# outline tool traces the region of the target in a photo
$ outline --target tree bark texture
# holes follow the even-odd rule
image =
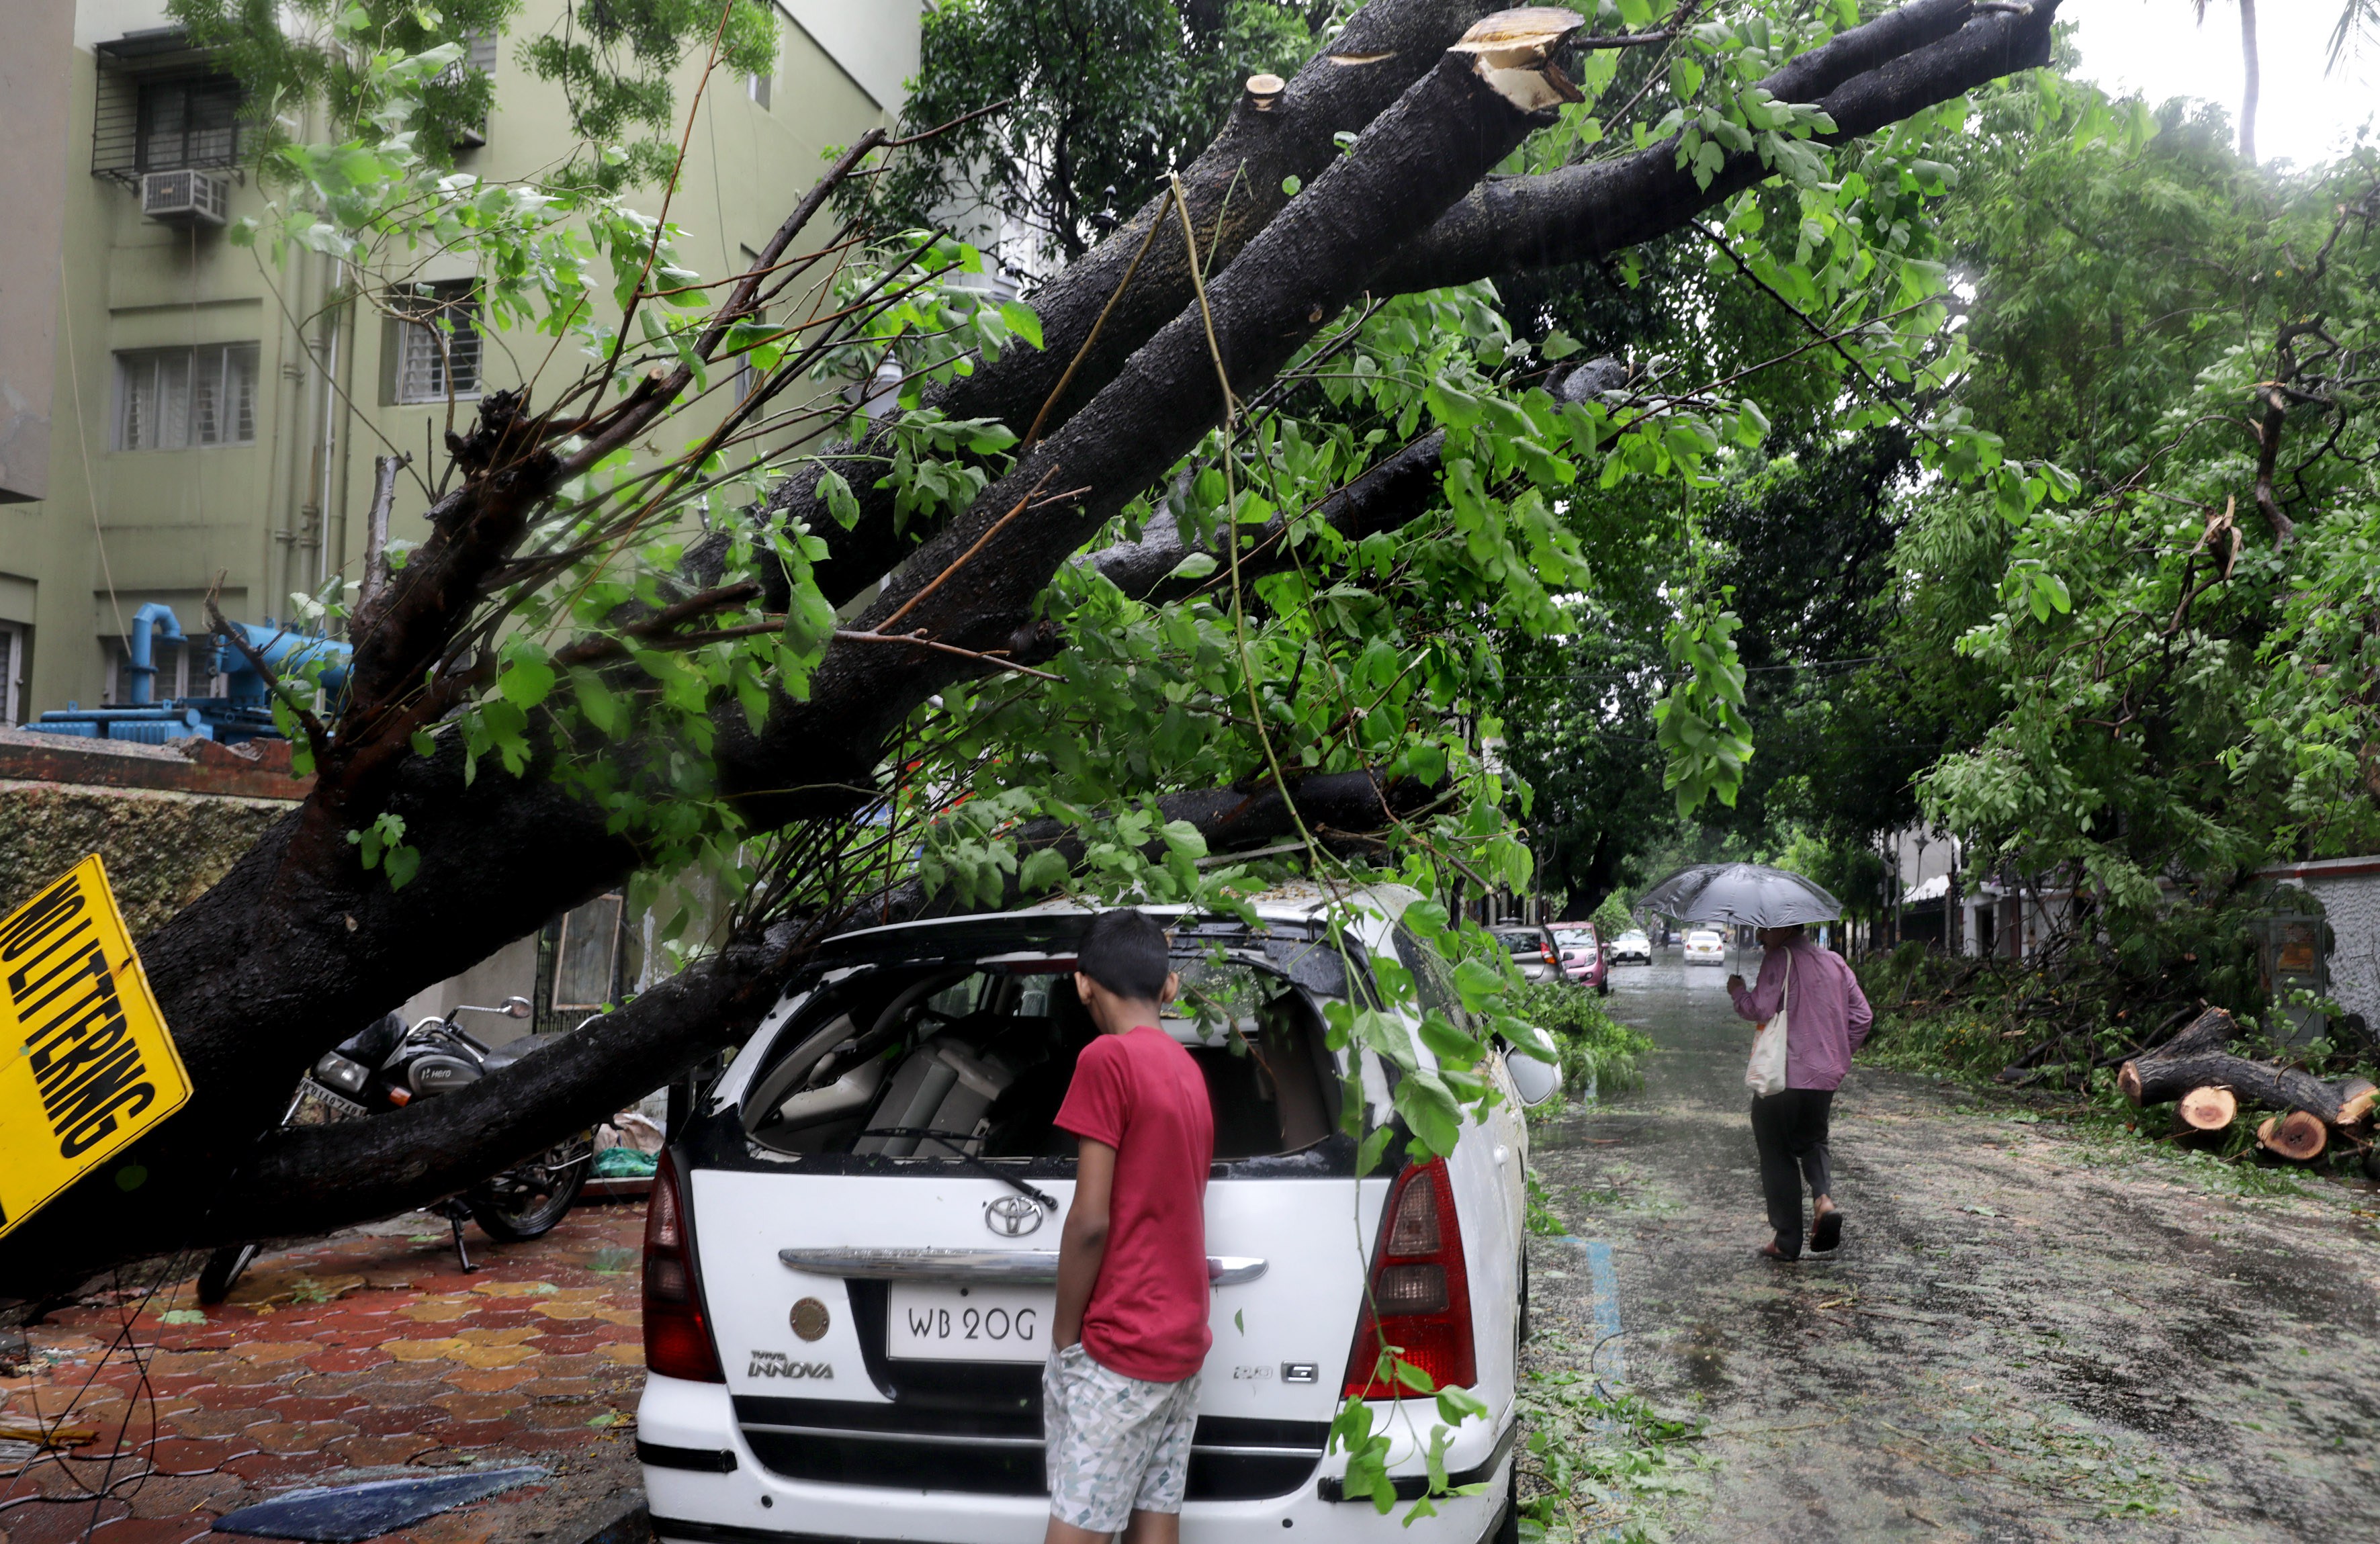
[[[1289,177],[1310,183],[1340,158],[1336,134],[1361,131],[1402,94],[1475,20],[1498,7],[1473,0],[1374,0],[1300,70],[1269,111],[1257,112],[1243,97],[1208,149],[1181,175],[1210,283],[1291,199],[1282,187]],[[1042,324],[1043,349],[1014,348],[970,374],[926,392],[923,402],[953,418],[998,418],[1022,437],[1048,403],[1045,437],[1087,404],[1143,344],[1195,300],[1185,247],[1170,195],[1161,195],[1028,297]],[[847,532],[826,511],[813,467],[788,478],[772,499],[772,512],[800,518],[830,543],[831,554],[814,574],[830,599],[840,605],[890,572],[934,529],[922,522],[895,532],[891,518],[893,490],[875,489],[872,478],[852,479],[863,518]],[[1122,286],[1154,223],[1158,229],[1128,287]],[[1062,396],[1051,395],[1078,354],[1082,356]],[[1116,304],[1086,353],[1085,346],[1111,298]]]
[[[1160,478],[1224,413],[1216,355],[1238,394],[1261,387],[1326,320],[1393,270],[1402,283],[1436,283],[1451,249],[1465,279],[1513,263],[1572,261],[1580,231],[1597,251],[1666,233],[1742,185],[1723,178],[1706,190],[1638,157],[1605,170],[1528,179],[1524,197],[1490,200],[1523,234],[1486,245],[1480,217],[1455,207],[1533,124],[1444,48],[1483,7],[1436,0],[1377,0],[1266,115],[1240,112],[1188,183],[1201,247],[1216,240],[1212,351],[1181,259],[1141,272],[1044,440],[904,571],[858,626],[870,627],[946,570],[1045,474],[1082,498],[1019,519],[901,623],[963,648],[1000,648],[1025,626],[1047,581],[1123,503]],[[250,1205],[230,1176],[273,1126],[298,1070],[361,1024],[626,877],[642,855],[538,765],[518,779],[492,766],[468,784],[453,735],[379,769],[381,808],[403,815],[423,862],[402,891],[358,866],[337,810],[321,801],[285,819],[218,885],[141,944],[143,959],[199,1091],[194,1104],[0,1243],[0,1293],[58,1281],[173,1242],[206,1242]],[[767,982],[767,958],[741,953],[606,1021],[604,1039],[496,1074],[455,1112],[426,1109],[396,1137],[350,1125],[313,1140],[378,1154],[346,1168],[318,1152],[307,1161],[346,1176],[403,1170],[393,1154],[447,1144],[415,1177],[283,1191],[317,1224],[358,1218],[447,1192],[688,1066],[749,1015],[743,985]],[[933,692],[977,667],[919,647],[837,642],[799,704],[781,694],[757,734],[734,706],[717,716],[716,775],[756,830],[845,814],[868,799],[886,738]],[[1797,100],[1826,91],[1848,125],[1939,102],[2045,56],[2048,7],[1965,21],[1963,0],[1916,0],[1778,72]],[[1106,302],[1147,225],[1133,225],[1043,293],[1047,356],[1015,351],[937,404],[952,414],[1028,421]],[[1394,527],[1428,505],[1437,448],[1424,440],[1335,497],[1330,517],[1348,535]],[[358,674],[387,684],[419,669],[424,637],[389,636],[357,657]],[[476,1147],[447,1131],[475,1110],[509,1127]],[[1267,797],[1236,795],[1227,826],[1254,830]],[[514,520],[507,487],[475,491],[489,519]],[[450,583],[443,567],[407,568],[407,585]],[[1338,154],[1332,131],[1366,123],[1353,154]],[[1423,259],[1383,260],[1425,233]],[[1284,204],[1279,183],[1293,171],[1307,186]],[[598,1043],[620,1071],[593,1067]]]

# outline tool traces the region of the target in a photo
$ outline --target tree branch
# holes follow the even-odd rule
[[[1597,260],[1676,230],[1694,215],[1773,175],[1755,151],[1731,154],[1706,188],[1678,165],[1675,136],[1633,155],[1532,176],[1491,179],[1428,229],[1400,247],[1372,276],[1373,287],[1387,294],[1427,290],[1529,269]],[[1820,103],[1838,126],[1823,142],[1842,143],[2024,67],[2046,64],[2057,0],[2040,0],[2028,9],[1977,16],[1972,0],[1915,0],[1789,62],[1760,83],[1779,101]]]

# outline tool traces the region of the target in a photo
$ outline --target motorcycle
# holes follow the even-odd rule
[[[467,1011],[527,1019],[534,1010],[527,999],[515,995],[496,1008],[460,1004],[443,1017],[423,1018],[407,1029],[400,1015],[392,1012],[323,1055],[300,1080],[281,1125],[315,1125],[364,1117],[402,1108],[418,1099],[453,1092],[513,1062],[528,1052],[489,1045],[462,1028],[456,1016]],[[447,1219],[462,1272],[476,1272],[465,1243],[462,1224],[469,1219],[498,1242],[525,1242],[550,1232],[568,1211],[586,1182],[593,1155],[594,1131],[582,1131],[427,1209]],[[222,1302],[261,1250],[261,1245],[225,1246],[212,1253],[199,1274],[197,1292],[202,1305]]]

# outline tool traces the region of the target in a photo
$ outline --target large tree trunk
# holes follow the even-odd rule
[[[469,783],[450,734],[431,756],[404,755],[371,766],[372,808],[404,815],[423,863],[402,891],[357,863],[339,790],[325,789],[245,856],[228,877],[142,944],[143,959],[198,1089],[194,1103],[0,1243],[0,1292],[30,1293],[133,1255],[256,1231],[260,1206],[322,1226],[433,1198],[647,1089],[742,1031],[788,964],[749,943],[615,1017],[601,1038],[499,1072],[450,1109],[341,1128],[285,1149],[268,1137],[256,1178],[234,1178],[273,1125],[298,1070],[359,1025],[626,876],[641,861],[635,845],[535,766],[518,779],[488,766]],[[1362,292],[1466,279],[1663,235],[1757,177],[1733,166],[1707,190],[1638,156],[1610,171],[1517,179],[1475,204],[1516,223],[1509,239],[1462,200],[1534,122],[1442,48],[1477,8],[1423,0],[1378,0],[1338,41],[1345,54],[1309,64],[1274,115],[1238,112],[1204,166],[1248,168],[1233,203],[1209,297],[1221,368],[1243,396],[1264,384],[1323,321]],[[1051,432],[925,552],[860,624],[869,625],[952,564],[1045,472],[1083,497],[1008,528],[903,622],[963,647],[1000,647],[1027,619],[1040,588],[1111,513],[1153,483],[1224,413],[1216,364],[1177,259],[1172,276],[1117,311]],[[865,799],[887,738],[925,698],[972,667],[922,648],[836,643],[799,704],[781,695],[758,733],[733,706],[718,714],[717,776],[757,830],[844,815]],[[1977,16],[1964,0],[1915,0],[1779,71],[1779,95],[1823,94],[1847,133],[1955,96],[2010,70],[2046,61],[2053,3]],[[1015,352],[978,376],[984,396],[946,399],[945,411],[1028,422],[1095,316],[1130,257],[1111,241],[1046,295],[1056,327],[1046,359]],[[467,485],[441,527],[500,541],[561,466],[514,457]],[[1419,444],[1344,495],[1345,530],[1380,529],[1426,507],[1436,447]],[[1190,199],[1206,244],[1231,175],[1196,174]],[[877,520],[847,549],[856,590],[882,573]],[[427,644],[408,633],[403,648],[381,645],[392,682]],[[1336,155],[1331,131],[1367,121],[1354,155]],[[482,430],[500,441],[518,428],[492,402]],[[1378,26],[1393,59],[1354,54]],[[1309,184],[1283,207],[1278,188],[1291,170]]]

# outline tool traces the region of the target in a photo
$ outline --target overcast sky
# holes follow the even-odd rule
[[[2220,102],[2237,121],[2243,81],[2237,0],[2211,0],[2203,27],[2194,20],[2192,0],[2066,0],[2058,15],[2076,23],[2082,74],[2116,95],[2138,89],[2153,105],[2171,96],[2192,96]],[[2380,39],[2325,76],[2327,40],[2340,10],[2340,0],[2266,0],[2257,6],[2263,87],[2257,127],[2259,158],[2310,162],[2333,152],[2380,109]]]

